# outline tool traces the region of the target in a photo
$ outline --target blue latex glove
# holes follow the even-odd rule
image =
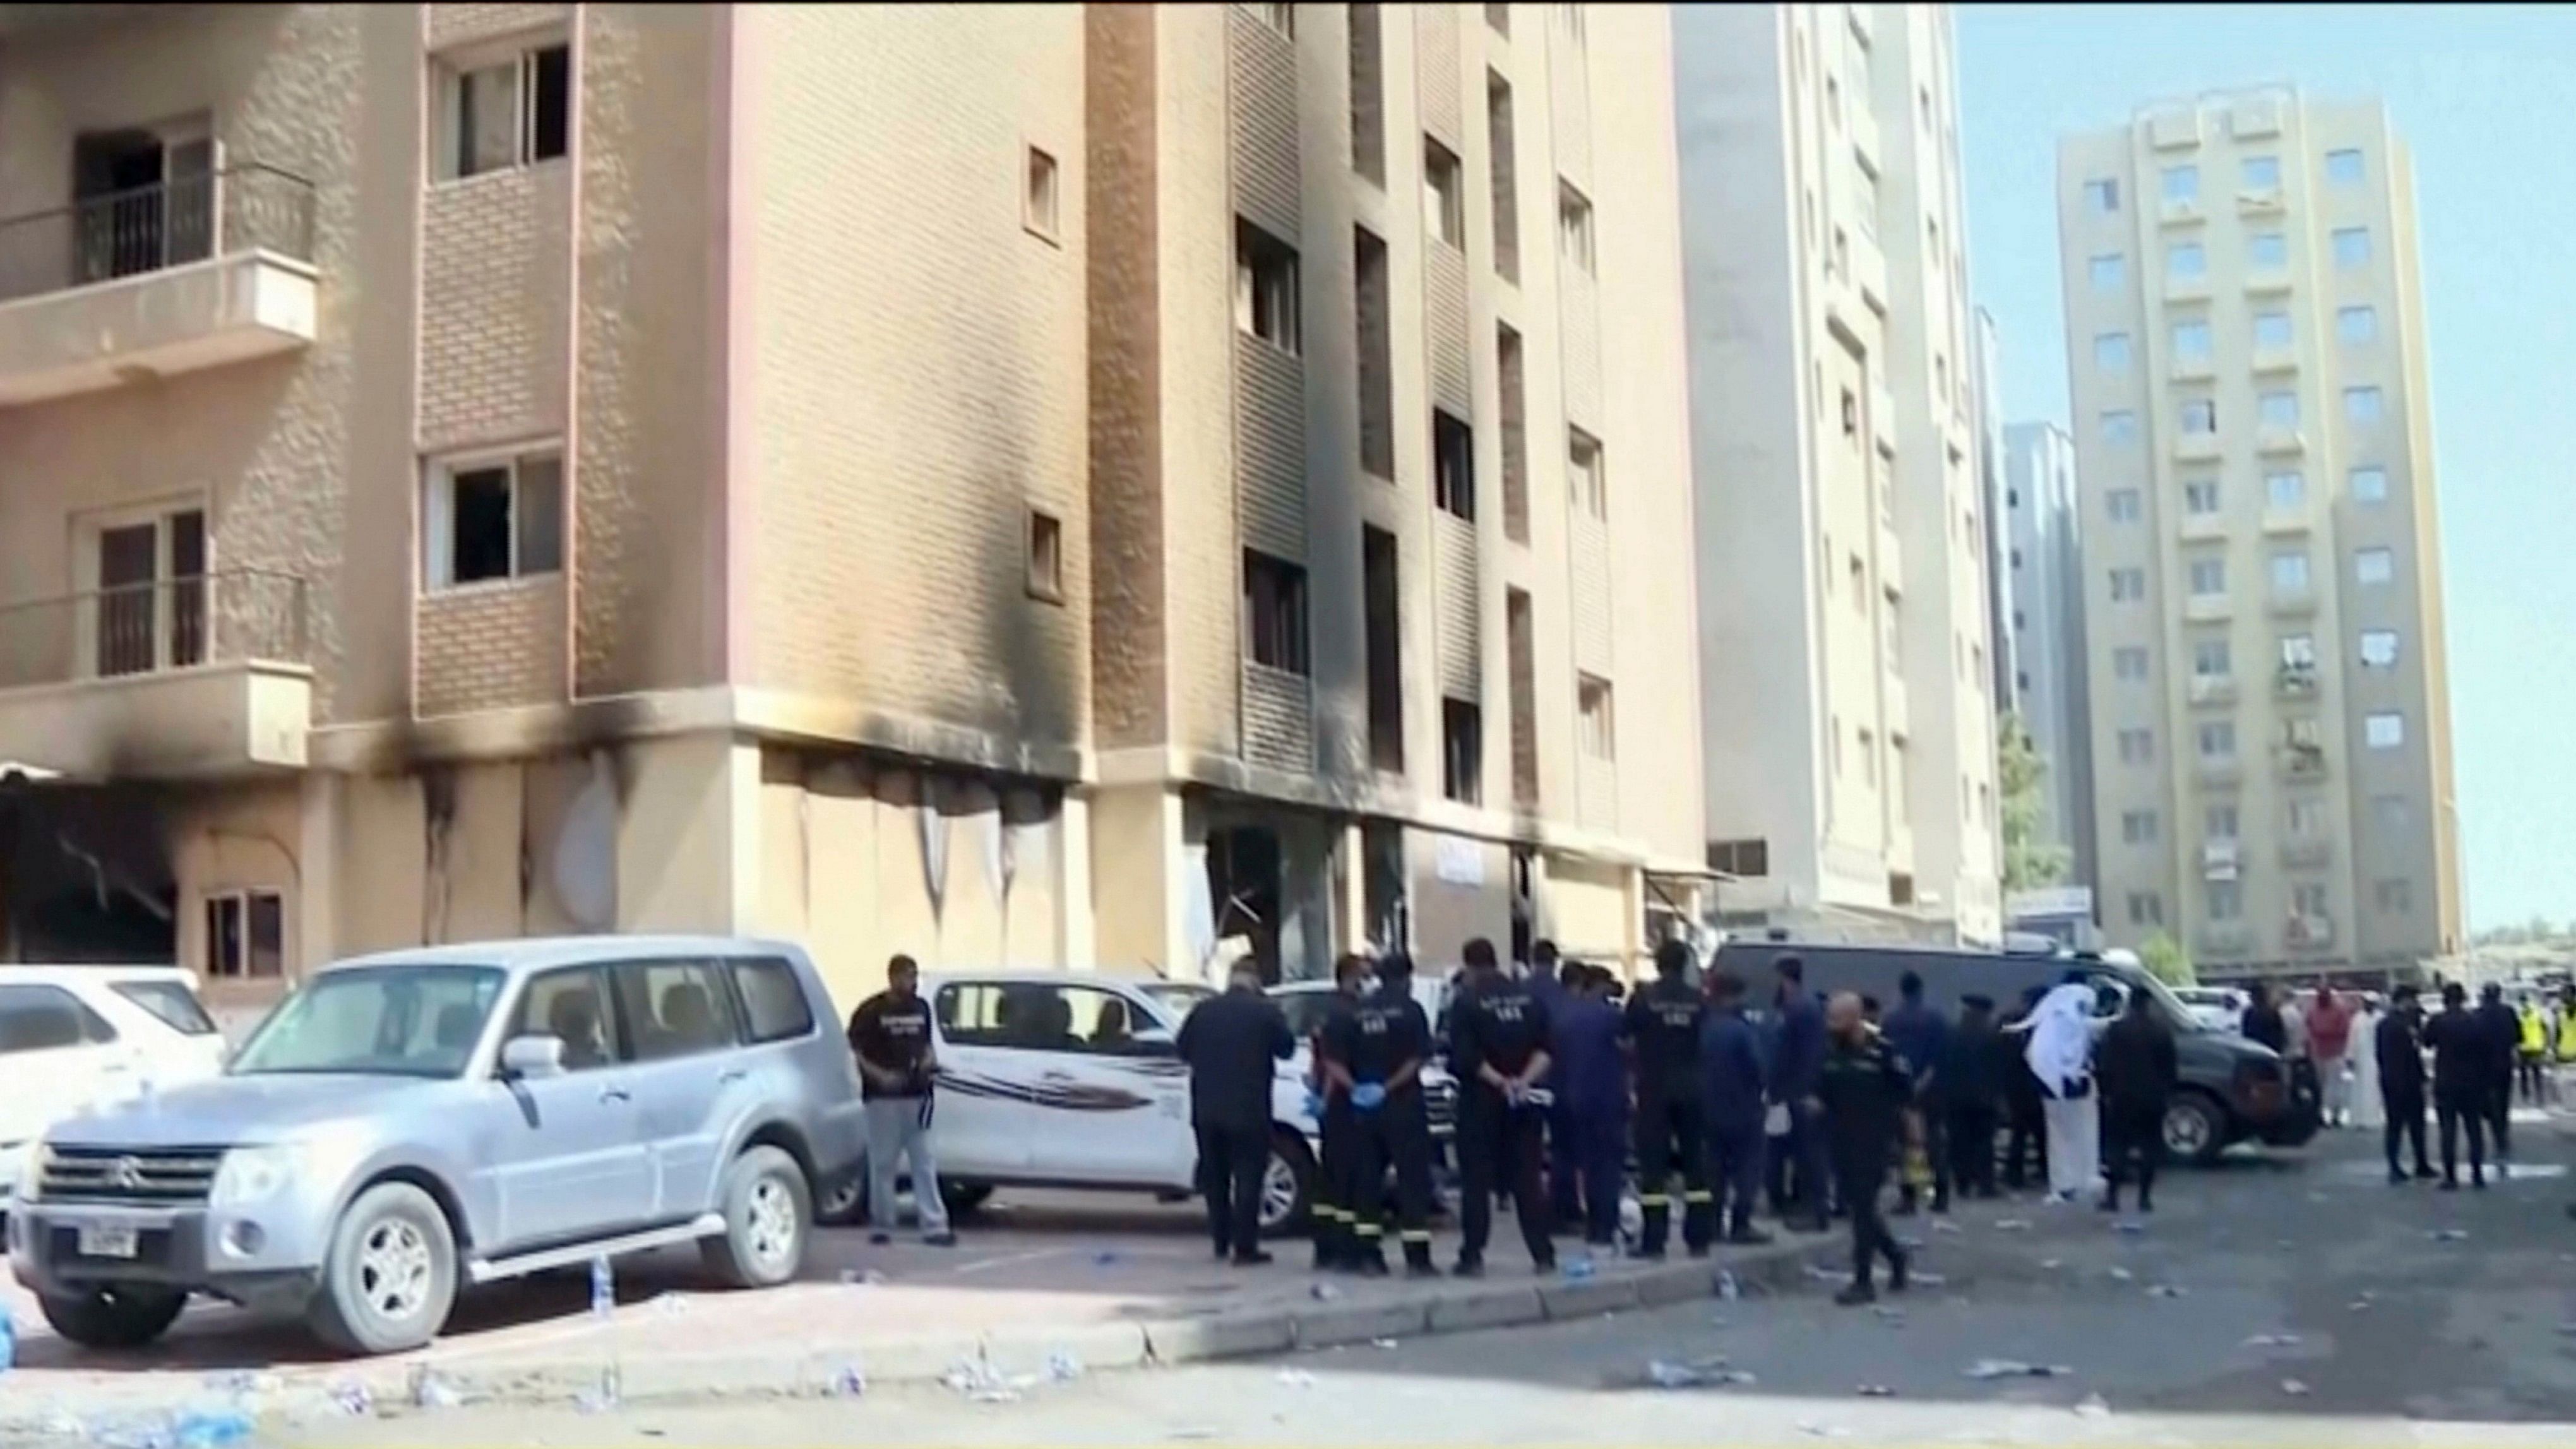
[[[1387,1091],[1383,1084],[1371,1082],[1355,1085],[1351,1094],[1353,1105],[1361,1111],[1373,1111],[1383,1105],[1387,1098]]]
[[[1304,1110],[1307,1116],[1319,1118],[1324,1108],[1323,1097],[1312,1088],[1308,1088],[1304,1095]]]

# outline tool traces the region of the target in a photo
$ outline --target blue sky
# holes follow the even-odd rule
[[[2379,95],[2414,152],[2448,609],[2456,762],[2471,925],[2481,927],[2576,913],[2576,546],[2576,154],[2569,145],[2565,98],[2576,95],[2576,8],[2341,6],[1964,6],[1958,11],[1962,144],[1967,175],[1971,288],[1997,319],[2005,419],[2066,419],[2066,369],[2053,191],[2055,139],[2064,132],[2123,124],[2141,102],[2249,84],[2291,82],[2318,96]]]

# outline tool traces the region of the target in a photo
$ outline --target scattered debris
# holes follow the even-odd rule
[[[1068,1350],[1059,1348],[1050,1353],[1046,1362],[1046,1376],[1049,1381],[1057,1383],[1071,1382],[1082,1378],[1086,1369],[1080,1358]]]
[[[225,1449],[248,1442],[253,1432],[252,1418],[238,1408],[210,1411],[189,1411],[175,1415],[170,1422],[168,1434],[175,1449]]]
[[[1098,1267],[1107,1267],[1117,1265],[1121,1260],[1121,1256],[1117,1251],[1105,1250],[1094,1255],[1093,1266]]]
[[[2354,1300],[2347,1305],[2348,1311],[2356,1312],[2367,1311],[2373,1306],[2372,1300],[2366,1296]]]
[[[2032,1225],[2029,1219],[2018,1218],[1997,1219],[1993,1224],[1994,1230],[2000,1232],[2028,1231]]]
[[[426,1410],[448,1409],[462,1404],[463,1396],[453,1383],[424,1363],[415,1365],[410,1373],[406,1397],[413,1407]]]
[[[1800,1421],[1797,1426],[1799,1432],[1811,1437],[1828,1438],[1844,1438],[1851,1437],[1853,1431],[1846,1427],[1835,1425],[1829,1425],[1811,1421]]]
[[[2281,1388],[2284,1393],[2293,1396],[2306,1396],[2312,1391],[2305,1382],[2294,1378],[2281,1380]]]
[[[1946,1275],[1933,1272],[1916,1271],[1910,1274],[1909,1281],[1911,1285],[1921,1287],[1941,1287],[1947,1285],[1948,1280]]]
[[[1741,1287],[1736,1277],[1731,1270],[1720,1270],[1716,1280],[1716,1297],[1726,1301],[1737,1301],[1741,1296]]]
[[[1299,1389],[1312,1389],[1317,1382],[1313,1374],[1304,1370],[1290,1368],[1280,1370],[1276,1376],[1277,1382],[1284,1386]]]
[[[1220,1433],[1216,1428],[1199,1427],[1174,1428],[1166,1437],[1173,1440],[1192,1441],[1216,1439]]]
[[[2040,1378],[2069,1376],[2074,1372],[2071,1367],[2063,1365],[2037,1365],[2009,1359],[1979,1359],[1965,1371],[1965,1376],[1978,1380],[1992,1380],[2023,1377]]]
[[[2130,1235],[2143,1234],[2146,1230],[2146,1225],[2143,1221],[2131,1219],[2121,1219],[2113,1221],[2112,1230],[2118,1233]]]
[[[1899,1247],[1909,1252],[1923,1249],[1926,1245],[1925,1240],[1916,1236],[1905,1236],[1899,1235],[1895,1239]]]
[[[880,1270],[868,1269],[863,1272],[859,1270],[843,1270],[839,1275],[839,1282],[844,1285],[862,1285],[873,1286],[882,1285],[889,1281],[886,1275]]]
[[[2108,1270],[2108,1276],[2118,1282],[2133,1282],[2135,1276],[2133,1271],[2124,1267],[2114,1266]]]
[[[854,1361],[843,1364],[835,1371],[829,1386],[829,1393],[835,1397],[863,1397],[867,1391],[867,1382],[863,1368],[860,1363]]]
[[[2427,1232],[2428,1239],[2439,1242],[2455,1242],[2466,1241],[2470,1235],[2465,1229],[2455,1228],[2444,1228]]]
[[[1814,1280],[1828,1282],[1844,1282],[1848,1276],[1845,1272],[1814,1263],[1809,1263],[1803,1266],[1807,1277]]]
[[[334,1385],[329,1391],[332,1402],[341,1413],[353,1417],[367,1417],[373,1414],[372,1396],[365,1384],[351,1381]]]
[[[1676,1390],[1710,1387],[1750,1386],[1758,1382],[1752,1373],[1730,1368],[1723,1355],[1688,1363],[1660,1360],[1649,1361],[1644,1374],[1644,1383],[1657,1389]]]
[[[1372,1339],[1372,1348],[1384,1351],[1391,1351],[1399,1348],[1399,1341],[1391,1336]]]
[[[1343,1296],[1342,1290],[1336,1285],[1323,1282],[1316,1282],[1310,1286],[1310,1297],[1318,1301],[1335,1301]]]
[[[2063,1260],[2055,1258],[2042,1259],[2038,1265],[2042,1270],[2054,1271],[2063,1267]]]
[[[1906,1318],[1905,1309],[1898,1306],[1881,1304],[1873,1306],[1872,1311],[1875,1316],[1896,1326],[1901,1326]]]
[[[1933,1222],[1932,1229],[1937,1234],[1962,1235],[1965,1230],[1956,1223],[1945,1219],[1938,1219]]]
[[[659,1295],[652,1300],[652,1306],[657,1312],[666,1316],[674,1316],[688,1312],[691,1307],[690,1295],[674,1290]]]
[[[1594,1259],[1587,1256],[1571,1258],[1564,1262],[1561,1269],[1562,1277],[1569,1281],[1582,1281],[1591,1279],[1596,1275],[1597,1269]]]
[[[2160,1283],[2148,1286],[2146,1293],[2150,1298],[2176,1299],[2186,1296],[2188,1289],[2180,1285]]]
[[[2092,1419],[2106,1418],[2111,1413],[2108,1404],[2099,1393],[2088,1395],[2074,1406],[2074,1412],[2080,1417]]]
[[[2244,1339],[2242,1346],[2259,1348],[2264,1347],[2297,1347],[2302,1341],[2300,1335],[2288,1333],[2278,1334],[2256,1334]]]
[[[1855,1390],[1860,1397],[1877,1398],[1891,1398],[1895,1396],[1895,1390],[1889,1386],[1878,1384],[1862,1384]]]
[[[593,1388],[583,1390],[576,1398],[576,1411],[585,1414],[615,1412],[622,1404],[622,1385],[618,1368],[612,1364],[602,1370],[599,1381]]]

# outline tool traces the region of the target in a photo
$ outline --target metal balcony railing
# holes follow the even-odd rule
[[[255,250],[266,250],[304,263],[312,260],[314,200],[311,182],[273,167],[248,162],[222,170],[84,198],[64,207],[0,220],[0,302],[12,301]]]
[[[0,607],[0,690],[67,684],[250,661],[308,664],[307,586],[301,578],[277,572],[243,569],[96,590]]]

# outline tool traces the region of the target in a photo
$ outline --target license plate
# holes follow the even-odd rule
[[[77,1231],[77,1250],[80,1256],[95,1258],[132,1259],[137,1255],[138,1243],[136,1230],[131,1227],[111,1225],[81,1226]]]

